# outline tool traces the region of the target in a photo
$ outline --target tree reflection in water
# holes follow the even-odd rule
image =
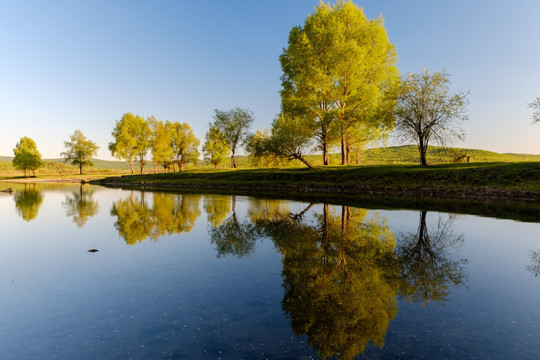
[[[307,335],[309,343],[323,358],[332,357],[350,359],[364,352],[368,343],[382,347],[390,321],[396,317],[398,296],[426,305],[430,302],[444,302],[449,294],[451,286],[460,286],[466,282],[465,268],[466,260],[453,258],[451,250],[463,244],[463,236],[454,234],[452,230],[454,218],[440,215],[435,227],[428,227],[426,212],[421,212],[417,233],[400,234],[397,240],[384,218],[376,213],[368,214],[368,210],[324,205],[317,207],[310,203],[296,213],[290,211],[289,201],[250,199],[245,216],[237,213],[235,196],[204,196],[204,208],[207,214],[209,235],[219,257],[231,255],[241,258],[253,252],[258,239],[270,239],[282,255],[282,273],[284,292],[282,307],[291,322],[292,330],[298,335]],[[115,227],[128,244],[134,244],[147,238],[156,240],[163,235],[190,231],[201,212],[199,208],[200,196],[153,193],[152,201],[146,201],[144,192],[138,197],[133,196],[115,203],[111,213],[117,217]]]
[[[420,214],[419,225],[416,234],[412,233],[401,235],[398,246],[395,251],[398,261],[401,281],[400,294],[410,301],[419,302],[425,305],[430,301],[444,302],[449,294],[449,285],[458,286],[463,285],[466,279],[464,268],[467,259],[454,259],[449,250],[461,246],[463,242],[463,235],[456,235],[452,229],[455,215],[440,215],[434,229],[429,229],[426,223],[427,212],[423,211]]]
[[[94,190],[81,184],[79,191],[74,191],[70,194],[66,193],[65,200],[62,205],[66,210],[66,216],[73,217],[73,222],[80,228],[84,227],[89,218],[97,214],[99,206],[97,201],[93,200]]]
[[[43,198],[39,190],[36,186],[36,184],[24,184],[24,189],[15,191],[14,196],[15,205],[17,213],[22,217],[22,219],[28,222],[36,218],[40,207],[43,201]]]
[[[316,215],[314,223],[310,224],[293,214],[276,221],[259,222],[263,232],[272,239],[283,255],[283,276],[285,292],[282,307],[291,320],[292,329],[297,335],[307,334],[310,345],[316,349],[322,357],[337,356],[341,358],[351,358],[363,352],[368,342],[382,347],[389,322],[397,314],[397,302],[396,297],[398,290],[394,268],[386,266],[392,263],[394,243],[394,237],[386,223],[378,218],[366,219],[367,210],[343,208],[340,215],[335,210],[324,204],[322,215]]]
[[[207,216],[207,220],[208,224],[214,227],[220,226],[226,218],[228,214],[231,210],[231,197],[226,195],[210,195],[204,197],[204,208],[206,212]]]
[[[258,237],[255,224],[245,219],[239,220],[239,219],[236,213],[236,197],[232,195],[231,200],[232,214],[218,226],[211,226],[209,230],[211,243],[216,245],[217,257],[221,257],[230,254],[235,256],[241,258],[249,254],[254,250],[254,246]]]
[[[531,264],[527,266],[527,270],[533,274],[536,277],[540,276],[540,251],[530,251],[530,254]]]
[[[196,195],[187,195],[156,193],[152,193],[152,201],[147,201],[145,192],[140,192],[140,197],[136,197],[132,190],[130,198],[119,200],[113,204],[111,211],[111,215],[116,216],[115,227],[120,235],[130,246],[149,238],[156,241],[162,236],[191,231],[197,219],[201,214],[199,206],[200,196]]]
[[[397,243],[385,219],[376,214],[368,217],[368,211],[344,206],[339,208],[323,205],[321,214],[311,211],[312,204],[297,213],[291,213],[287,205],[278,201],[253,199],[250,204],[248,214],[250,222],[238,219],[233,207],[233,214],[223,225],[211,228],[212,241],[227,246],[218,246],[218,256],[233,254],[240,257],[252,251],[257,238],[264,237],[272,240],[283,256],[283,286],[285,290],[282,307],[286,314],[290,318],[293,331],[298,335],[307,335],[309,344],[316,349],[323,358],[332,357],[350,359],[364,352],[369,342],[382,348],[389,323],[397,315],[397,301],[399,294],[411,301],[417,301],[426,304],[430,301],[443,302],[449,294],[449,287],[462,285],[465,280],[464,265],[467,261],[453,259],[449,249],[461,245],[463,238],[452,233],[453,216],[445,221],[440,217],[434,231],[428,230],[425,212],[420,213],[419,233],[402,235]]]

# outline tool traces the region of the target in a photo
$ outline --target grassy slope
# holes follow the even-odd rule
[[[428,152],[428,163],[453,163],[454,159],[462,155],[468,155],[470,162],[509,162],[540,161],[540,155],[526,154],[504,154],[483,150],[475,149],[453,148],[446,151],[433,147]],[[367,165],[402,164],[419,164],[419,157],[417,147],[413,145],[406,145],[404,146],[398,146],[370,149],[359,155],[359,164]],[[322,166],[322,155],[309,155],[305,158],[316,166]],[[337,165],[341,163],[341,159],[340,154],[330,154],[330,165]],[[250,164],[246,157],[239,156],[237,159],[237,164],[242,167],[248,167]],[[300,167],[304,166],[300,161],[294,161],[284,166],[288,167]],[[356,158],[353,153],[351,163],[356,164]]]
[[[375,195],[404,196],[413,197],[422,196],[429,197],[470,198],[487,199],[491,198],[506,199],[540,199],[540,162],[500,163],[445,164],[423,167],[415,165],[398,165],[352,166],[346,167],[332,166],[313,171],[302,168],[276,170],[272,169],[216,170],[193,170],[180,173],[152,174],[137,176],[123,176],[119,178],[106,178],[101,182],[105,184],[127,186],[175,187],[203,187],[227,189],[250,190],[290,193],[303,193],[307,192],[351,194],[365,196]]]

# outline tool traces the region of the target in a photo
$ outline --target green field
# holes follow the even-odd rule
[[[147,188],[185,188],[242,191],[251,193],[310,194],[308,193],[363,196],[447,198],[472,199],[485,200],[489,199],[506,200],[540,200],[540,162],[487,162],[463,164],[440,164],[427,167],[416,165],[393,165],[329,166],[313,171],[306,168],[274,169],[250,169],[220,170],[200,169],[174,173],[131,175],[104,178],[95,182],[103,185],[124,187]]]
[[[428,161],[430,164],[451,163],[456,163],[456,159],[465,155],[469,156],[469,162],[515,162],[540,161],[540,155],[524,154],[498,153],[484,150],[459,148],[450,148],[446,150],[435,147],[431,147],[428,152]],[[417,146],[412,145],[406,145],[402,146],[397,146],[368,149],[358,155],[358,165],[379,165],[402,164],[419,164],[419,158]],[[322,155],[309,155],[305,158],[315,166],[322,166]],[[341,155],[337,153],[330,155],[330,165],[337,165],[341,164]],[[241,167],[248,167],[251,165],[248,158],[241,156],[237,158],[237,164]],[[295,160],[287,164],[282,164],[281,167],[301,167],[305,166],[299,161]],[[352,154],[351,165],[357,165],[355,154]],[[459,162],[466,162],[462,158]]]

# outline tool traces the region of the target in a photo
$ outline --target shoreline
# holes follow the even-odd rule
[[[407,165],[352,166],[348,167],[330,166],[311,171],[305,168],[212,170],[207,169],[168,173],[124,174],[103,174],[46,176],[35,178],[2,178],[0,182],[9,183],[87,183],[109,187],[139,189],[244,192],[255,194],[292,195],[303,194],[311,196],[346,196],[352,198],[372,197],[435,200],[440,199],[455,200],[540,202],[540,162],[521,163],[482,163],[433,165],[426,167]]]
[[[154,183],[145,181],[137,182],[117,182],[98,180],[88,181],[92,184],[115,188],[169,190],[180,189],[199,190],[237,191],[276,195],[283,194],[316,195],[341,195],[362,197],[378,197],[429,200],[436,199],[459,200],[535,202],[540,201],[540,193],[528,191],[518,191],[511,189],[486,187],[482,188],[460,189],[452,189],[441,187],[436,188],[432,187],[402,187],[358,185],[347,186],[343,185],[305,185],[283,184],[263,184],[251,183],[241,184],[191,183],[162,182]]]

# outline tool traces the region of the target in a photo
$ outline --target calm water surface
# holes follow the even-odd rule
[[[179,194],[116,190],[90,186],[49,184],[10,184],[15,190],[12,195],[0,193],[0,221],[3,231],[0,240],[0,346],[2,359],[303,359],[340,358],[397,359],[537,359],[540,352],[540,224],[473,216],[417,211],[364,209],[327,204],[261,199],[239,196]]]

